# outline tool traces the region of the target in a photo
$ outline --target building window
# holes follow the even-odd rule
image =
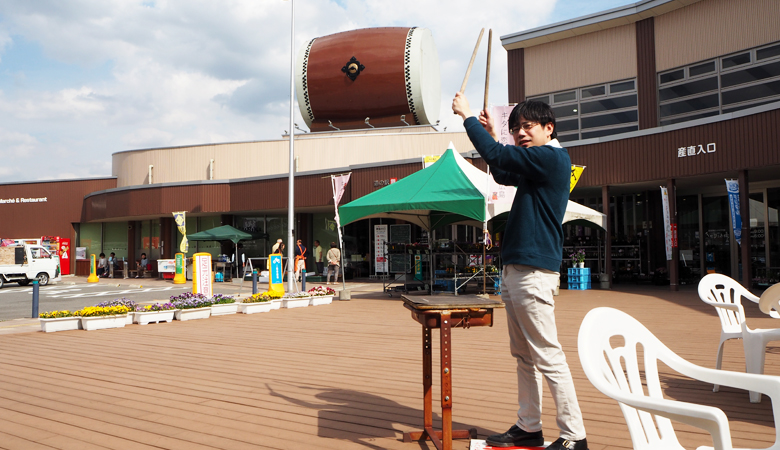
[[[667,125],[736,111],[780,100],[780,44],[775,43],[770,45],[752,49],[660,73],[658,77],[659,89],[658,89],[660,125]]]
[[[556,117],[556,127],[559,141],[564,142],[605,136],[638,130],[638,121],[636,81],[632,79],[618,81],[592,86],[583,87],[573,90],[552,93],[527,98],[530,100],[541,101],[551,106]]]

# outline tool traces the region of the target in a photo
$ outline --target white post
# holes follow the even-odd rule
[[[296,288],[294,273],[295,268],[294,255],[294,246],[295,242],[294,233],[294,130],[295,72],[294,31],[294,0],[290,0],[291,4],[291,47],[290,70],[290,92],[289,157],[288,194],[288,292],[293,292]]]

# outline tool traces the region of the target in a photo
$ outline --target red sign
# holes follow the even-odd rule
[[[59,251],[61,271],[62,275],[70,275],[71,238],[61,238],[60,241]]]
[[[671,238],[672,248],[677,248],[678,246],[677,224],[672,224],[670,225],[671,229]]]

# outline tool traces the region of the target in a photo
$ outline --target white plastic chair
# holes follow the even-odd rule
[[[753,389],[770,397],[776,424],[780,415],[780,378],[705,368],[692,364],[675,354],[634,318],[620,311],[610,308],[602,307],[589,311],[580,328],[578,338],[578,353],[584,372],[591,383],[602,393],[618,401],[630,433],[634,450],[682,450],[670,419],[691,425],[705,430],[711,435],[715,449],[732,450],[732,445],[728,420],[724,412],[718,408],[663,398],[658,371],[658,361],[681,374],[704,382],[745,389]],[[645,391],[640,370],[638,351],[640,345],[644,355],[643,363]],[[776,441],[768,450],[780,450],[780,428],[776,428]],[[620,335],[624,342],[614,347],[609,339]]]
[[[780,318],[780,301],[780,282],[766,289],[759,299],[759,309],[766,314],[770,315],[772,317]]]
[[[698,287],[698,292],[702,301],[715,307],[720,319],[722,328],[716,361],[716,369],[721,369],[724,342],[730,339],[742,339],[746,365],[746,373],[762,374],[764,369],[766,347],[769,342],[780,340],[780,329],[751,329],[747,326],[741,297],[758,303],[759,299],[735,280],[727,276],[719,274],[708,274],[700,280]],[[750,391],[750,399],[751,403],[759,403],[761,399],[760,394]],[[719,388],[717,384],[713,387],[713,392],[717,392]]]

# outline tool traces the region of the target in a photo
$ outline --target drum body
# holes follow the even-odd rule
[[[311,40],[300,51],[297,60],[297,95],[300,112],[311,131],[333,131],[334,127],[340,129],[363,129],[396,126],[432,124],[438,120],[441,98],[441,86],[438,55],[430,30],[423,28],[370,28],[339,33]]]

